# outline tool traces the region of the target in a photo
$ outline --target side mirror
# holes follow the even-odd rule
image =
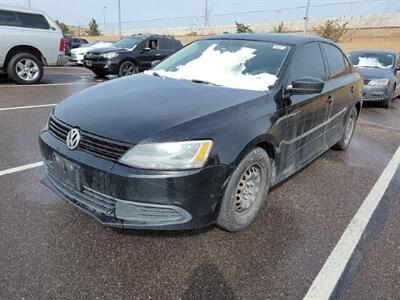
[[[307,77],[292,81],[292,84],[287,86],[286,91],[291,95],[299,95],[316,94],[321,93],[323,89],[325,84],[322,80],[308,77]]]
[[[153,68],[157,66],[161,61],[162,60],[154,60],[156,61],[152,61],[151,64],[151,68]]]

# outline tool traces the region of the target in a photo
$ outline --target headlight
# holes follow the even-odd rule
[[[387,86],[389,83],[389,79],[372,79],[374,80],[370,80],[368,84],[370,86]]]
[[[109,59],[115,58],[119,56],[120,55],[116,52],[109,52],[111,53],[106,53],[102,55],[104,58]]]
[[[207,160],[213,144],[212,140],[204,140],[202,141],[194,141],[172,142],[160,143],[138,144],[132,148],[119,159],[120,163],[139,168],[145,169],[168,170],[179,170],[200,168],[203,167]]]

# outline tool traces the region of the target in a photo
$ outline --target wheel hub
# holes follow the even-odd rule
[[[235,200],[236,212],[243,212],[249,209],[256,200],[260,190],[261,180],[261,167],[257,165],[253,165],[247,169],[243,174],[239,182],[236,191]]]
[[[39,68],[38,66],[33,60],[24,58],[24,59],[19,60],[15,66],[17,75],[22,79],[27,80],[33,80],[37,78],[39,74]]]

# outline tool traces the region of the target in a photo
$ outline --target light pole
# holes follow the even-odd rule
[[[306,12],[306,16],[304,18],[304,28],[303,33],[306,34],[308,29],[309,12],[310,8],[310,4],[311,0],[307,0]]]
[[[103,9],[103,16],[104,26],[103,31],[105,34],[106,30],[106,13],[105,12],[106,6],[104,6]]]
[[[121,23],[121,4],[120,0],[118,0],[118,29],[119,37],[122,38]]]
[[[31,2],[32,1],[28,0],[28,5],[30,9],[31,7]]]
[[[209,1],[205,0],[205,5],[204,20],[204,27],[207,28],[209,22],[208,17],[208,2]]]

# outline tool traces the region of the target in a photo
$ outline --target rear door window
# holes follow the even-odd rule
[[[16,16],[16,13],[12,11],[4,10],[0,10],[0,26],[21,26]]]
[[[46,19],[43,15],[38,14],[34,14],[17,12],[17,17],[19,21],[22,25],[22,27],[28,28],[43,29],[50,29],[50,26]]]
[[[346,60],[342,52],[336,47],[332,45],[325,43],[323,43],[323,47],[325,51],[327,59],[330,72],[330,77],[331,79],[339,77],[348,73],[349,69],[349,68],[350,67],[346,68],[345,61]]]
[[[291,77],[290,75],[292,81],[306,77],[309,77],[325,81],[326,75],[323,58],[319,44],[315,42],[304,44],[295,56],[291,69]]]

